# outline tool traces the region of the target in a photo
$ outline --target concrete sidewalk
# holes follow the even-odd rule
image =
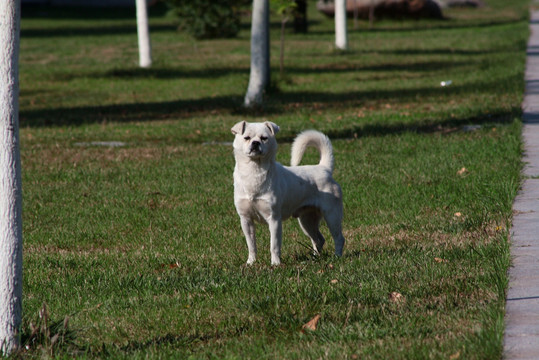
[[[513,261],[509,272],[510,278],[506,306],[504,344],[504,359],[510,360],[525,359],[535,360],[539,359],[539,11],[532,11],[530,26],[531,33],[528,43],[526,70],[525,74],[526,88],[523,104],[523,127],[524,157],[525,167],[523,171],[525,179],[513,206],[514,214],[511,241],[511,253]]]

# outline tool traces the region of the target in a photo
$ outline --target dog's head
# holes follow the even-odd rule
[[[275,134],[279,131],[279,127],[272,122],[256,123],[249,123],[245,121],[241,121],[232,127],[231,131],[236,136],[233,144],[234,150],[251,159],[270,159],[274,157],[277,149],[277,144],[275,138]]]

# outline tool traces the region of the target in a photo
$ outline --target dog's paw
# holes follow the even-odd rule
[[[255,263],[256,259],[254,258],[249,258],[246,263],[248,265],[253,265]]]

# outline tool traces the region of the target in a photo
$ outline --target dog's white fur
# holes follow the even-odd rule
[[[343,213],[341,188],[332,177],[334,158],[330,140],[324,134],[310,129],[298,135],[292,146],[291,167],[284,166],[275,161],[277,146],[275,135],[280,128],[272,122],[252,123],[242,121],[233,126],[231,130],[235,137],[233,144],[236,163],[234,171],[234,202],[241,221],[241,226],[246,238],[249,253],[247,264],[255,263],[256,258],[255,221],[267,223],[271,234],[270,248],[272,265],[280,265],[282,235],[282,221],[292,216],[298,218],[302,229],[311,240],[316,254],[321,252],[325,241],[319,230],[319,225],[322,218],[326,221],[335,244],[335,254],[341,256],[345,240],[342,234],[342,219]],[[298,166],[307,146],[314,146],[320,151],[320,161],[318,165]]]

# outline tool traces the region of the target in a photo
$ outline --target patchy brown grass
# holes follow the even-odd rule
[[[496,240],[507,231],[507,220],[488,223],[481,229],[470,231],[464,231],[456,233],[450,233],[439,230],[430,231],[428,230],[416,230],[412,231],[403,229],[394,230],[391,224],[364,226],[351,229],[347,227],[343,232],[346,239],[350,239],[348,244],[355,248],[376,247],[393,248],[397,248],[408,245],[415,245],[420,244],[425,247],[438,247],[444,249],[457,248],[463,248],[473,245],[481,244],[484,245]]]
[[[131,147],[129,144],[124,147],[89,146],[75,144],[71,146],[66,147],[58,145],[53,147],[35,145],[33,151],[25,151],[22,156],[22,161],[25,168],[47,169],[73,168],[85,166],[113,167],[120,163],[127,162],[145,163],[158,161],[164,158],[175,157],[180,157],[191,154],[186,145],[158,147]]]

